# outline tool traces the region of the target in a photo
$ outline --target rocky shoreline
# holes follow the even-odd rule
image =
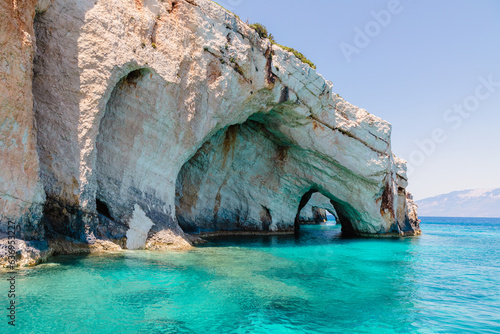
[[[0,1],[0,118],[0,153],[4,158],[0,164],[0,232],[7,233],[9,221],[15,224],[20,264],[33,264],[54,253],[88,252],[121,249],[176,250],[192,248],[193,241],[187,234],[197,230],[244,231],[251,233],[277,233],[299,230],[302,209],[320,218],[327,210],[335,214],[344,234],[355,236],[411,236],[420,234],[419,219],[411,196],[407,191],[406,163],[394,156],[391,147],[391,124],[347,102],[334,91],[334,84],[324,78],[293,50],[280,45],[210,0],[122,1],[27,0],[20,3]],[[9,246],[3,238],[1,249]]]

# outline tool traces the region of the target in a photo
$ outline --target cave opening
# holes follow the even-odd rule
[[[327,222],[328,221],[335,221],[333,222],[337,223],[337,220],[335,211],[333,211],[333,212],[328,209],[326,209]]]
[[[287,220],[293,220],[287,212],[288,219],[283,217],[286,206],[286,198],[282,197],[283,177],[286,173],[286,164],[291,143],[270,132],[266,126],[255,117],[250,117],[246,122],[229,126],[219,131],[206,141],[193,157],[185,163],[180,172],[176,184],[176,217],[181,227],[185,232],[194,233],[221,231],[249,231],[262,232],[293,231],[293,225]]]
[[[172,223],[171,215],[166,204],[169,167],[169,154],[157,154],[166,151],[174,135],[168,129],[175,127],[172,115],[177,108],[171,97],[176,88],[168,83],[151,68],[139,68],[124,73],[112,88],[101,117],[95,143],[94,181],[95,187],[95,208],[99,218],[99,225],[96,229],[100,236],[123,242],[127,239],[127,246],[139,248],[145,245],[139,245],[126,233],[133,228],[140,235],[147,235],[151,228],[150,221],[154,220],[154,227],[159,228]],[[135,226],[137,221],[143,222]]]
[[[103,216],[109,219],[113,220],[110,210],[108,206],[105,202],[100,200],[101,199],[96,198],[96,210],[98,214]]]
[[[113,220],[112,211],[118,220],[128,214],[123,208],[123,182],[126,177],[126,168],[134,162],[130,160],[136,145],[136,137],[141,136],[141,129],[145,106],[142,96],[146,93],[145,88],[152,73],[149,69],[141,68],[129,72],[120,79],[112,91],[99,126],[99,132],[96,139],[96,212],[101,215],[100,219],[107,218]],[[128,147],[128,150],[123,150],[122,147]]]
[[[320,224],[328,222],[328,221],[333,222],[337,221],[335,208],[333,206],[330,199],[319,192],[316,192],[311,195],[311,197],[305,206],[300,210],[299,219],[299,225],[309,225]]]
[[[300,229],[300,213],[306,207],[319,207],[326,220],[326,210],[332,213],[337,222],[341,223],[343,231],[350,232],[355,230],[351,227],[355,211],[345,202],[323,189],[323,185],[332,180],[332,177],[318,167],[324,165],[323,157],[315,155],[309,150],[301,147],[286,130],[280,128],[284,123],[280,118],[280,114],[272,112],[268,114],[256,113],[243,123],[229,126],[219,131],[206,141],[201,147],[182,167],[176,182],[176,218],[181,228],[187,233],[243,232],[268,233],[297,233]],[[310,204],[311,198],[316,199]]]
[[[180,226],[187,233],[197,233],[223,231],[240,231],[273,232],[284,230],[293,230],[292,226],[286,227],[285,221],[281,219],[282,211],[273,201],[273,194],[277,191],[279,180],[283,173],[283,168],[287,157],[288,145],[272,136],[261,123],[250,119],[242,124],[231,125],[219,131],[206,141],[193,157],[184,164],[178,176],[176,184],[176,216]]]
[[[294,228],[296,233],[299,232],[300,228],[300,213],[302,210],[310,200],[313,194],[319,192],[315,189],[311,189],[305,193],[300,200],[296,216],[295,217],[294,224]]]
[[[361,220],[357,211],[348,203],[343,202],[334,196],[326,192],[324,192],[313,187],[309,190],[301,197],[294,223],[295,233],[299,234],[301,225],[310,225],[311,223],[316,224],[328,221],[327,212],[329,212],[337,225],[341,225],[342,235],[344,237],[352,237],[357,235],[356,224]],[[312,209],[316,208],[324,210],[321,215],[321,220],[308,220],[303,218],[308,216],[304,210],[308,207]]]

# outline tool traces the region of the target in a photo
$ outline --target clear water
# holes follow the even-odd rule
[[[1,316],[0,333],[15,333],[500,333],[500,219],[472,219],[428,218],[422,221],[423,237],[400,240],[339,239],[337,226],[303,226],[301,237],[256,237],[215,239],[207,246],[188,252],[175,253],[125,252],[111,255],[79,257],[55,257],[50,264],[19,271],[17,285],[19,293],[16,329],[9,328],[5,316]],[[0,275],[0,306],[5,314],[7,283],[3,271]]]

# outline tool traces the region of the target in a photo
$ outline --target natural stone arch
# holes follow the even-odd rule
[[[272,202],[273,194],[279,192],[280,182],[280,174],[273,173],[275,169],[280,169],[286,157],[286,144],[279,145],[266,138],[260,130],[260,124],[252,121],[248,121],[241,124],[232,125],[219,131],[205,142],[195,155],[184,165],[179,174],[176,187],[176,215],[181,227],[187,232],[208,232],[220,230],[231,231],[264,231],[293,230],[289,223],[294,217],[286,209],[288,204],[281,198],[276,198],[276,202]]]
[[[147,72],[166,85],[167,81],[151,66],[142,65],[136,60],[130,60],[123,63],[119,63],[110,70],[99,76],[95,69],[82,71],[82,77],[92,77],[96,78],[94,84],[83,87],[82,91],[86,93],[85,98],[81,101],[80,106],[81,110],[79,135],[80,139],[79,143],[81,154],[79,158],[79,173],[80,191],[79,195],[81,204],[83,208],[89,211],[95,211],[97,154],[97,140],[102,131],[102,123],[108,112],[109,105],[115,98],[116,92],[125,81],[132,83],[140,77],[136,74]],[[99,94],[92,94],[95,90]]]
[[[330,200],[325,196],[318,192],[312,195],[309,201],[300,212],[299,220],[300,224],[314,224],[319,223],[326,222],[328,213],[329,213],[335,217],[336,216],[336,212]]]
[[[258,113],[251,116],[246,122],[223,129],[207,141],[191,160],[186,163],[179,175],[176,188],[176,215],[181,227],[190,232],[210,232],[218,230],[233,231],[278,231],[291,232],[299,228],[299,212],[307,203],[313,193],[320,192],[331,200],[343,229],[346,234],[361,234],[377,228],[369,225],[368,220],[354,205],[359,206],[366,198],[366,194],[358,192],[368,187],[376,188],[377,186],[350,173],[323,156],[305,149],[293,137],[280,132],[279,126],[286,126],[289,115],[276,111],[269,113]],[[319,165],[325,166],[325,170],[318,170]],[[332,179],[331,173],[338,173]],[[378,210],[375,204],[372,209]],[[356,182],[363,184],[362,188]]]
[[[171,98],[177,87],[169,87],[168,83],[152,69],[142,68],[130,72],[115,86],[107,104],[105,113],[100,123],[99,133],[96,139],[96,160],[95,164],[96,204],[100,224],[95,229],[99,237],[113,240],[126,248],[144,248],[151,228],[157,231],[167,229],[176,232],[176,225],[172,218],[171,209],[167,202],[168,192],[163,191],[169,187],[170,171],[167,164],[169,143],[174,135],[166,133],[172,132],[175,124],[170,115],[177,110],[176,100]]]
[[[141,210],[158,226],[170,221],[164,230],[178,231],[175,219],[175,182],[182,167],[210,138],[230,125],[244,123],[250,116],[255,127],[261,127],[271,120],[274,126],[264,129],[276,137],[274,154],[282,163],[293,157],[296,144],[314,160],[312,165],[299,159],[293,164],[280,164],[289,168],[281,180],[269,184],[297,182],[300,188],[315,184],[336,195],[341,202],[352,203],[363,197],[363,203],[352,204],[364,215],[360,221],[374,221],[377,228],[367,228],[362,231],[368,234],[386,234],[397,224],[396,232],[418,233],[418,219],[406,196],[406,177],[403,163],[392,156],[390,145],[390,124],[348,103],[333,92],[333,85],[290,53],[260,37],[253,29],[220,7],[207,0],[179,1],[174,12],[169,10],[169,1],[160,6],[135,8],[128,2],[97,2],[89,7],[74,6],[63,0],[54,0],[40,24],[41,31],[69,32],[41,36],[44,51],[36,70],[39,75],[36,107],[44,112],[38,124],[45,135],[39,143],[43,161],[42,173],[47,193],[60,205],[49,218],[61,220],[59,232],[64,235],[80,238],[95,215],[97,186],[96,175],[96,142],[102,117],[117,83],[130,72],[143,68],[153,68],[172,90],[165,95],[177,104],[166,119],[173,120],[171,130],[158,133],[162,141],[169,141],[168,151],[160,152],[163,159],[151,160],[154,167],[165,170],[147,182],[136,172],[129,175],[137,184],[121,187],[128,197],[137,188],[140,192],[136,202],[147,203]],[[302,194],[289,192],[290,203],[280,207],[271,203],[260,204],[247,211],[265,228],[289,228],[282,221],[294,222],[288,211],[294,212]],[[117,203],[107,203],[109,214],[117,221],[116,211],[123,222],[135,212],[133,203],[124,210],[126,199],[120,198]],[[334,166],[334,176],[319,175],[317,171]],[[148,41],[148,34],[155,26],[156,49]],[[71,21],[59,19],[69,9],[75,19]],[[340,179],[350,180],[350,194],[335,174]],[[262,118],[270,112],[279,117]],[[248,205],[242,200],[239,211]],[[221,195],[221,209],[225,198]]]
[[[316,186],[312,186],[302,197],[300,201],[294,223],[295,230],[297,233],[300,229],[300,213],[314,195],[320,194],[329,199],[331,205],[334,209],[334,215],[336,220],[342,227],[342,232],[343,236],[353,236],[360,235],[364,232],[360,230],[360,224],[362,221],[361,213],[348,203],[344,202],[340,200],[330,193],[324,191]]]

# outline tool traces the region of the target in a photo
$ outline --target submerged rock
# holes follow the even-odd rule
[[[37,1],[24,9],[2,2],[2,8],[28,16],[13,23],[2,19],[0,31],[17,31],[1,51],[1,59],[17,62],[9,65],[13,72],[0,78],[7,84],[1,96],[2,138],[0,147],[10,158],[0,164],[2,217],[0,229],[6,233],[7,220],[17,220],[21,238],[27,240],[55,240],[61,236],[89,244],[105,240],[123,248],[188,249],[191,243],[183,232],[216,231],[292,231],[297,228],[301,210],[315,192],[329,199],[345,233],[363,236],[418,235],[420,231],[415,208],[406,191],[407,181],[405,163],[393,156],[390,143],[391,125],[342,99],[334,90],[333,84],[288,52],[260,37],[258,33],[234,15],[209,0],[127,1],[52,0],[38,2],[39,11],[35,18],[36,52],[34,66],[31,58],[35,50],[32,21]],[[16,92],[24,99],[19,103],[12,103]],[[31,107],[31,82],[33,86],[34,111]]]

